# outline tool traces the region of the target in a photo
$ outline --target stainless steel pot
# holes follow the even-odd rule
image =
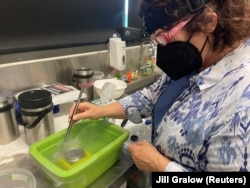
[[[93,76],[94,72],[89,68],[85,67],[78,67],[80,68],[76,68],[72,78],[72,81],[76,84],[74,84],[76,88],[81,89],[81,87],[84,87],[83,92],[87,95],[86,100],[91,101],[93,98]]]
[[[14,102],[14,96],[11,90],[0,90],[0,139],[1,137],[0,142],[1,145],[10,143],[12,141],[19,137],[20,133],[19,132],[19,128],[16,119],[15,115]]]
[[[45,90],[31,90],[20,94],[18,97],[18,100],[20,108],[20,113],[21,113],[24,126],[24,130],[26,142],[29,145],[41,139],[46,137],[55,132],[53,114],[53,109],[52,96],[50,92]]]

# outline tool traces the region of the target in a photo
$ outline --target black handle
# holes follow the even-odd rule
[[[121,123],[121,127],[125,127],[125,126],[127,123],[128,119],[124,119]]]
[[[42,118],[52,110],[53,106],[51,104],[51,107],[46,109],[40,113],[40,115],[30,124],[25,124],[24,122],[24,127],[30,129],[34,128],[41,120]]]

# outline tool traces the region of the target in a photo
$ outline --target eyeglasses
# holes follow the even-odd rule
[[[186,20],[188,21],[183,21],[178,24],[175,26],[170,30],[165,32],[161,32],[155,36],[153,35],[151,35],[151,40],[155,45],[159,45],[164,46],[168,44],[171,38],[179,32],[190,20]]]

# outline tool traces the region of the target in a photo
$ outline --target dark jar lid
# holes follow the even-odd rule
[[[78,78],[92,78],[94,73],[90,68],[84,67],[78,67],[80,68],[76,68],[75,73],[73,76],[73,77]]]
[[[31,109],[44,107],[52,103],[52,96],[50,92],[46,90],[31,90],[29,91],[28,91],[21,93],[18,97],[19,106],[22,108],[31,108]]]

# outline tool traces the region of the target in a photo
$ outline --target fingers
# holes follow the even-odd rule
[[[81,117],[77,114],[73,116],[72,121],[75,122],[80,121],[78,120],[82,119],[84,118],[79,118]],[[69,122],[71,120],[71,116],[69,116]]]
[[[69,113],[70,118],[71,117],[73,113],[74,109],[76,105],[77,104],[73,104],[70,108]],[[79,103],[79,105],[80,105],[80,104]]]
[[[73,121],[77,121],[81,119],[81,115],[78,115],[82,112],[84,112],[80,109],[84,109],[85,103],[84,101],[83,103],[81,103],[79,104],[77,109],[75,109],[76,104],[73,104],[70,109],[69,112],[69,118],[68,116],[69,120],[70,120],[73,114],[74,110],[76,110],[75,114],[73,118]]]
[[[140,141],[133,143],[127,144],[126,146],[129,151],[132,152],[135,150],[138,150],[138,147],[141,147],[145,145],[150,144],[145,140],[141,141]]]
[[[79,121],[79,120],[87,118],[92,119],[99,119],[97,118],[103,117],[103,108],[99,106],[92,104],[88,102],[83,102],[79,104],[75,114],[73,118],[74,121]],[[70,109],[69,113],[69,117],[70,119],[72,115],[74,110],[75,105],[73,105]]]

